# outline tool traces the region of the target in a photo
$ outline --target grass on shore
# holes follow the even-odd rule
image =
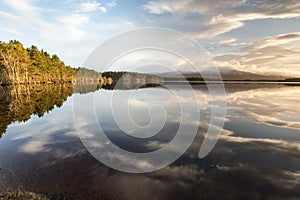
[[[0,194],[0,200],[49,200],[48,198],[43,195],[37,194],[32,192],[18,191],[16,192],[9,192],[4,194]]]

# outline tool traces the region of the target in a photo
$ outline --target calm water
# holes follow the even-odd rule
[[[64,197],[68,199],[300,199],[300,86],[247,84],[227,84],[226,89],[227,115],[222,134],[213,150],[203,159],[197,158],[210,117],[210,99],[207,89],[202,85],[196,85],[191,88],[185,85],[169,85],[176,94],[163,87],[146,88],[135,90],[110,90],[86,88],[74,93],[72,86],[65,85],[29,88],[1,88],[0,105],[0,130],[3,134],[0,140],[0,191],[4,192],[18,189],[46,194],[52,199],[59,199]],[[181,112],[178,105],[198,105],[200,109],[200,121],[197,135],[192,145],[183,156],[171,165],[158,171],[144,174],[131,174],[114,170],[98,162],[84,147],[75,128],[72,105],[75,99],[84,108],[86,98],[95,98],[95,116],[107,136],[113,143],[126,150],[134,152],[150,152],[160,148],[172,140],[180,124]],[[128,120],[123,115],[129,107],[134,124],[144,127],[148,125],[148,132],[130,128],[132,135],[124,134]],[[198,111],[191,106],[185,126],[198,124]],[[125,120],[115,122],[113,112]],[[96,124],[86,124],[92,132]],[[135,138],[131,136],[139,135],[146,138]],[[153,137],[150,133],[159,131]],[[190,96],[193,91],[196,98]],[[112,97],[116,95],[112,104]]]

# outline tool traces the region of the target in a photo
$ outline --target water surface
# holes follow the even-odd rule
[[[70,199],[296,199],[300,198],[300,109],[299,105],[300,87],[275,84],[226,84],[227,115],[222,134],[212,152],[202,159],[197,158],[203,140],[203,136],[206,132],[211,112],[209,93],[204,85],[195,85],[191,88],[183,84],[170,84],[171,89],[176,91],[176,95],[164,87],[158,87],[128,90],[83,89],[75,91],[71,85],[51,85],[47,87],[23,88],[1,88],[0,107],[0,129],[2,136],[0,140],[0,192],[22,189],[44,194],[53,199],[65,198]],[[75,98],[83,101],[88,97],[93,97],[97,100],[95,104],[95,115],[108,138],[115,144],[126,150],[134,152],[150,152],[161,148],[173,139],[180,124],[180,104],[193,105],[197,104],[201,110],[190,109],[186,126],[192,126],[199,123],[198,133],[191,147],[174,164],[155,172],[140,174],[133,174],[116,171],[100,163],[85,149],[75,129],[72,106]],[[123,114],[128,107],[135,123],[142,127],[152,123],[149,133],[133,129],[130,135],[125,134],[114,117],[113,112]],[[112,95],[117,95],[112,110],[111,103]],[[136,138],[131,135],[139,135],[150,138]],[[191,89],[195,94],[196,98],[189,96]],[[155,132],[159,130],[157,135],[151,135],[151,130]],[[94,124],[87,124],[93,130]],[[164,112],[158,105],[163,106]],[[200,111],[200,124],[198,117]]]

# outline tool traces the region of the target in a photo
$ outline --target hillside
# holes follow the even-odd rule
[[[248,72],[242,71],[227,68],[225,69],[220,69],[220,74],[222,78],[222,80],[227,81],[294,81],[299,79],[292,77],[291,77],[271,75],[265,75]],[[185,80],[185,79],[189,81],[205,81],[200,73],[185,72],[181,72],[175,73],[171,72],[169,73],[159,73],[155,75],[157,75],[164,78],[165,81],[176,81]],[[217,76],[213,72],[209,71],[205,71],[201,73],[206,75],[207,80],[218,80]]]

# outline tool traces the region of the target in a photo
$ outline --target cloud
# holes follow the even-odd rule
[[[214,14],[218,13],[221,9],[226,9],[230,8],[235,7],[244,3],[245,3],[245,0],[235,0],[228,2],[229,1],[215,0],[209,0],[211,1],[206,0],[202,1],[192,0],[183,1],[177,0],[159,0],[155,1],[151,1],[142,7],[150,13],[155,14],[164,14],[169,13],[176,14],[189,13],[187,12],[202,14]]]
[[[32,12],[30,13],[38,11],[38,9],[35,5],[34,7],[33,2],[35,1],[31,0],[14,1],[7,0],[4,0],[4,2],[10,6],[15,10],[22,12]]]
[[[84,14],[71,14],[69,15],[68,15],[57,17],[57,21],[62,24],[62,29],[68,33],[70,39],[80,40],[85,34],[85,32],[82,28],[85,24],[89,22],[90,19],[88,15]]]
[[[234,42],[238,39],[234,38],[228,38],[230,39],[226,39],[219,42],[219,44],[225,45],[223,44],[229,44]]]
[[[2,24],[0,30],[1,40],[8,40],[15,39],[19,40],[27,47],[33,44],[45,50],[51,54],[57,54],[65,63],[74,67],[80,66],[91,51],[104,40],[115,34],[135,27],[130,21],[126,21],[115,19],[108,21],[100,20],[112,7],[116,6],[116,1],[111,1],[101,4],[93,0],[88,1],[76,0],[70,0],[66,2],[58,1],[49,4],[34,0],[14,1],[6,0],[0,3],[0,23]]]
[[[236,21],[236,19],[243,20],[249,20],[263,18],[288,18],[295,17],[299,16],[300,2],[296,0],[279,0],[271,2],[269,1],[252,1],[252,2],[244,0],[223,1],[221,0],[205,0],[201,1],[193,0],[182,1],[178,0],[159,0],[155,1],[150,1],[142,7],[150,13],[155,14],[165,14],[169,13],[176,14],[197,13],[201,15],[208,15],[218,17],[214,19],[226,18],[230,16],[233,18],[232,21]],[[241,9],[246,8],[248,9]]]
[[[88,2],[83,2],[76,5],[76,7],[79,9],[76,11],[86,13],[96,12],[105,13],[107,12],[107,8],[98,2],[96,1],[86,1]]]
[[[247,50],[253,50],[260,49],[271,46],[276,46],[281,45],[288,44],[292,42],[300,40],[300,32],[294,32],[296,33],[291,33],[276,35],[267,37],[261,40],[259,40],[255,42],[248,46]]]
[[[189,27],[191,36],[198,39],[214,37],[231,31],[232,30],[243,27],[245,21],[249,21],[261,19],[279,19],[296,18],[300,16],[300,2],[296,0],[280,0],[272,2],[268,1],[257,1],[235,0],[231,1],[213,0],[205,0],[201,1],[193,0],[182,1],[178,0],[173,1],[169,0],[159,0],[155,1],[151,1],[144,5],[143,7],[148,13],[156,15],[165,15],[166,18],[170,13],[177,23],[181,23],[183,25],[188,21],[194,20],[193,26],[199,27],[196,31],[191,27]],[[180,21],[173,16],[182,16]]]
[[[244,23],[239,21],[230,21],[226,19],[222,19],[224,20],[213,20],[208,22],[204,24],[204,28],[201,28],[200,31],[194,32],[189,33],[190,36],[196,39],[212,38],[219,35],[232,31],[232,30],[240,28],[244,26]]]
[[[117,0],[113,0],[111,1],[107,3],[106,2],[106,6],[110,8],[113,7],[117,6]]]
[[[256,41],[241,49],[239,53],[233,53],[221,55],[214,58],[214,62],[217,66],[222,67],[230,67],[235,69],[258,73],[277,74],[280,72],[281,75],[292,76],[300,76],[300,63],[299,61],[300,51],[298,50],[300,46],[300,32],[293,33],[283,34],[272,36]]]

